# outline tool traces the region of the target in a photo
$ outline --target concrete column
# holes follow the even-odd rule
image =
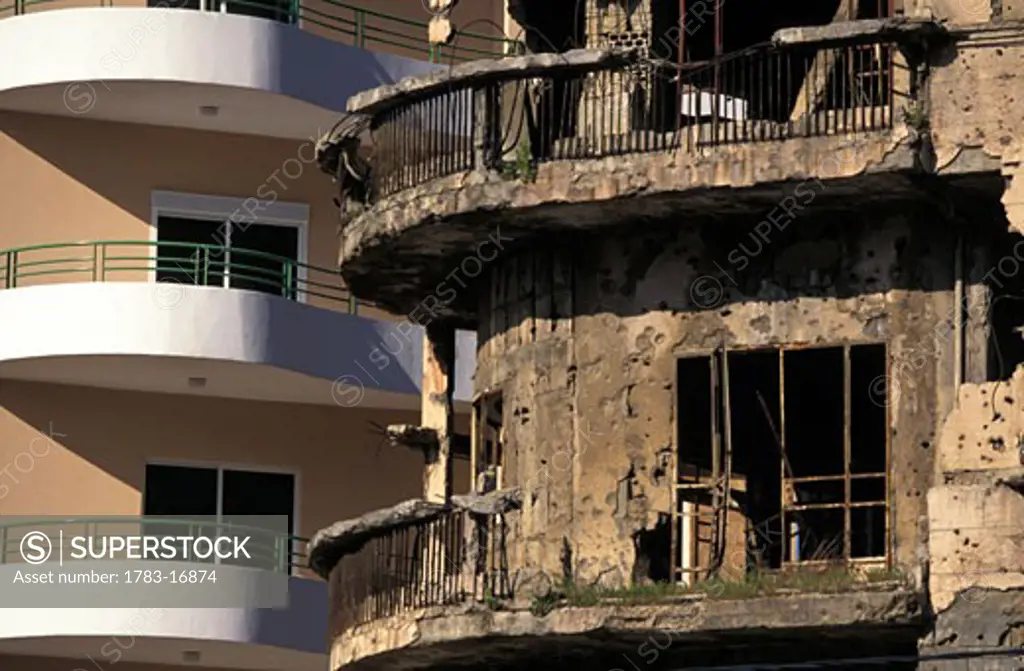
[[[453,402],[455,379],[455,329],[443,324],[431,323],[426,328],[423,355],[423,376],[421,398],[421,426],[437,431],[438,445],[426,452],[424,479],[424,499],[430,502],[447,503],[452,493],[451,445],[454,426]]]

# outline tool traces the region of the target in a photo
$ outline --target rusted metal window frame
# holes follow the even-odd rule
[[[842,561],[848,565],[863,564],[874,565],[882,563],[888,568],[891,561],[890,517],[890,485],[888,474],[891,467],[891,438],[889,430],[890,418],[889,402],[885,402],[885,473],[851,473],[852,453],[851,418],[852,379],[850,357],[852,347],[879,346],[884,347],[885,373],[888,374],[889,350],[888,344],[883,342],[864,342],[830,346],[800,347],[780,347],[780,409],[782,420],[781,440],[785,450],[785,417],[784,380],[785,356],[787,351],[805,351],[811,349],[843,349],[843,395],[844,413],[843,446],[844,474],[796,477],[786,475],[783,464],[780,509],[784,538],[782,567],[825,565],[835,563],[834,559],[811,560],[787,559],[791,552],[790,533],[785,513],[812,510],[842,509],[844,513]],[[882,507],[885,524],[884,556],[852,557],[852,510],[856,508],[875,508]],[[786,497],[787,487],[803,482],[829,482],[842,481],[844,485],[844,499],[843,503],[789,504]],[[852,486],[853,480],[882,479],[885,500],[852,502]]]
[[[720,359],[725,360],[728,350],[723,348],[695,353],[679,359],[707,359],[709,364],[709,394],[711,399],[709,420],[712,456],[710,476],[696,475],[693,482],[681,482],[679,468],[679,445],[673,450],[671,467],[674,474],[672,482],[670,549],[671,554],[670,573],[672,582],[680,581],[690,585],[700,577],[710,577],[713,565],[720,560],[721,551],[719,537],[724,543],[725,533],[724,527],[719,531],[719,513],[723,508],[718,492],[722,480],[723,446],[722,424],[719,411],[723,407],[720,368]],[[681,513],[680,491],[707,491],[712,501],[713,544],[709,556],[711,560],[706,568],[698,565],[700,546],[698,535],[700,519],[707,516],[697,504],[692,513]],[[681,529],[683,524],[693,524],[693,529],[687,540],[690,546],[690,553],[694,560],[691,567],[682,567],[679,562],[682,538]],[[673,403],[678,407],[679,380],[673,387]],[[673,433],[678,438],[678,414],[674,413]],[[727,516],[727,508],[721,516],[722,523]]]
[[[879,346],[883,348],[884,372],[887,380],[890,369],[889,343],[870,341],[808,347],[797,345],[731,349],[723,348],[709,352],[696,352],[679,359],[708,359],[711,379],[711,478],[705,483],[699,475],[694,482],[684,482],[680,475],[679,417],[675,417],[674,433],[677,444],[673,452],[673,473],[671,512],[672,525],[670,543],[672,580],[686,582],[703,574],[714,575],[723,556],[732,484],[731,470],[732,462],[731,410],[728,361],[730,353],[779,352],[779,430],[782,454],[780,461],[780,519],[783,536],[781,568],[834,564],[836,559],[810,560],[792,559],[791,536],[786,513],[843,508],[844,512],[842,554],[841,561],[848,566],[862,565],[892,567],[891,513],[891,482],[888,476],[891,469],[891,405],[888,396],[884,405],[885,471],[880,473],[853,473],[851,469],[852,457],[852,386],[851,352],[854,347]],[[841,350],[843,357],[843,474],[793,477],[787,473],[785,391],[785,352],[813,350]],[[714,532],[709,565],[701,567],[696,560],[690,566],[682,566],[682,524],[690,524],[689,519],[700,520],[701,511],[681,515],[680,491],[704,489],[711,492]],[[852,511],[859,508],[882,509],[884,524],[883,556],[852,557]],[[843,481],[844,490],[843,503],[793,504],[788,502],[787,490],[800,482],[825,482]],[[852,490],[854,480],[881,479],[885,495],[884,500],[852,501]],[[690,538],[690,556],[696,559],[699,555],[698,538]],[[678,405],[680,383],[677,378],[672,400]],[[719,425],[719,412],[725,417]]]

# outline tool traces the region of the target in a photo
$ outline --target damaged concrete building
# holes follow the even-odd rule
[[[821,668],[1021,669],[1024,661],[1024,176],[1024,4],[1012,0],[572,0],[508,0],[506,28],[519,43],[504,59],[473,61],[352,97],[348,122],[320,144],[320,165],[340,182],[340,270],[356,295],[427,326],[422,427],[390,427],[393,441],[425,452],[424,498],[324,529],[314,541],[311,565],[331,582],[333,669],[561,668],[567,663],[612,668]],[[451,400],[455,328],[478,332],[475,406],[469,434],[455,428]],[[471,492],[453,491],[452,460],[463,448],[470,454]]]

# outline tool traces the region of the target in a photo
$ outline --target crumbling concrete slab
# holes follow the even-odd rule
[[[684,655],[688,645],[716,646],[732,632],[756,632],[761,636],[796,635],[802,629],[818,631],[833,627],[882,631],[888,627],[919,627],[924,613],[916,594],[904,591],[888,592],[857,592],[846,594],[816,594],[740,599],[689,599],[662,605],[607,605],[559,608],[542,617],[525,610],[493,611],[479,604],[423,609],[352,629],[334,641],[331,651],[332,668],[412,670],[423,668],[453,668],[469,663],[480,667],[500,664],[501,658],[521,659],[542,641],[556,641],[564,649],[592,645],[614,646],[619,639],[628,647],[632,635],[638,642],[653,634],[668,637],[675,649]]]
[[[880,39],[904,42],[918,42],[946,37],[948,34],[942,24],[929,18],[893,17],[891,18],[850,21],[838,21],[819,26],[805,26],[785,28],[775,32],[772,37],[772,43],[777,45],[818,44],[825,46],[840,43],[848,44],[860,41],[868,42]]]
[[[308,549],[310,567],[325,579],[343,556],[356,552],[369,540],[400,529],[434,520],[453,510],[462,510],[478,515],[495,515],[518,509],[521,504],[521,495],[518,489],[493,491],[485,494],[462,494],[453,496],[449,504],[445,505],[418,499],[407,500],[392,507],[371,511],[357,518],[337,522],[317,532],[309,542]]]
[[[456,282],[466,283],[474,268],[459,272],[469,253],[497,235],[503,249],[524,243],[542,229],[550,233],[596,230],[622,219],[627,213],[645,220],[674,217],[681,221],[709,214],[724,216],[740,211],[761,212],[772,208],[801,182],[822,192],[822,200],[858,192],[872,198],[899,198],[902,187],[913,188],[894,176],[914,171],[916,150],[908,144],[908,130],[902,125],[892,130],[849,136],[803,138],[777,142],[723,146],[695,155],[684,151],[633,155],[583,161],[562,161],[540,165],[534,182],[527,183],[476,172],[462,173],[430,181],[382,200],[347,225],[338,256],[344,278],[357,295],[372,295],[374,300],[399,313],[427,309],[436,317],[475,321],[476,305],[460,302],[467,297]],[[420,305],[449,286],[458,294],[454,300]],[[486,248],[479,253],[489,258],[494,250]]]

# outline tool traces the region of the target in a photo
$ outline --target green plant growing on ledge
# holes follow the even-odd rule
[[[487,608],[492,611],[501,611],[505,609],[505,602],[493,595],[493,594],[489,589],[485,591],[482,601]]]
[[[537,171],[531,149],[527,140],[518,145],[514,162],[503,164],[502,175],[507,179],[517,179],[525,183],[532,183],[536,178]]]
[[[531,614],[537,617],[543,617],[549,614],[555,609],[563,595],[558,590],[553,590],[545,594],[535,596],[532,600],[529,609]]]
[[[606,588],[595,584],[585,585],[577,584],[572,578],[564,578],[560,584],[546,593],[535,596],[532,600],[529,609],[534,616],[543,617],[560,607],[594,607],[602,604],[643,605],[666,603],[674,598],[700,596],[717,600],[730,600],[799,593],[808,594],[834,594],[875,587],[907,587],[911,583],[908,575],[899,568],[873,568],[859,573],[845,566],[836,566],[824,569],[808,568],[785,571],[752,572],[735,578],[709,578],[691,586],[662,582],[631,585],[619,588]]]
[[[926,134],[930,129],[930,121],[923,107],[920,103],[915,101],[902,108],[903,122],[910,128],[916,131],[920,134]]]

